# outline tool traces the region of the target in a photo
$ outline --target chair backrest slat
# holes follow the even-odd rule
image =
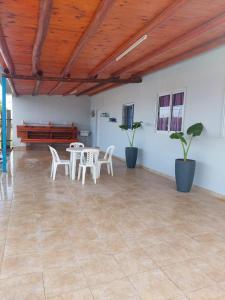
[[[98,160],[99,152],[99,150],[95,149],[85,149],[81,152],[81,156],[80,160],[81,164],[92,165],[96,164]]]
[[[54,148],[50,146],[49,145],[50,153],[51,151],[53,161],[58,162],[60,162],[60,159],[58,154],[55,148]]]

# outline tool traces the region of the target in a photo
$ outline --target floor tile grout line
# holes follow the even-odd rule
[[[133,284],[129,277],[132,275],[127,275],[121,267],[120,270],[125,276],[124,278],[126,278],[129,282],[136,292],[138,297],[139,297],[139,300],[141,300],[141,296],[140,296],[138,291],[134,285]],[[114,258],[118,264],[119,267],[119,264],[116,258],[115,257],[115,253],[114,256],[113,254]],[[136,272],[138,273],[133,273],[132,276],[136,274],[142,273],[144,272]]]
[[[110,284],[110,283],[118,280],[127,278],[127,275],[119,268],[119,264],[118,267],[122,274],[123,272],[124,276],[120,278],[114,279],[110,281],[105,283],[101,283],[99,286],[99,287],[105,284],[108,285],[106,284]],[[92,289],[95,289],[88,284],[88,280],[86,275],[84,271],[83,271],[81,267],[81,272],[82,272],[87,282],[88,288],[90,291],[93,298],[93,299],[94,300],[94,298],[95,298],[93,294]],[[115,260],[117,259],[115,259],[113,254],[106,254],[106,255],[111,257]],[[96,274],[100,274],[103,272],[99,272]],[[98,288],[97,286],[96,289]],[[117,264],[117,261],[116,262]]]
[[[42,282],[44,294],[45,300],[47,299],[46,296],[46,292],[45,283],[44,276],[44,272],[42,272]]]
[[[183,293],[184,293],[184,292],[175,281],[174,281],[165,273],[161,267],[159,267],[159,268],[164,275],[165,275],[167,279],[175,285],[178,289],[179,290]]]
[[[88,290],[89,290],[91,295],[93,299],[94,300],[95,298],[93,292],[89,286],[88,284]]]
[[[139,300],[141,300],[141,295],[140,295],[138,290],[137,289],[134,285],[132,281],[130,279],[128,275],[127,277],[128,282],[129,281],[131,285],[134,289],[136,291],[137,295],[139,298]],[[135,273],[138,274],[140,273]]]
[[[224,293],[225,296],[225,289],[224,289],[219,286],[218,287],[218,283],[216,284],[205,287],[202,287],[198,289],[191,291],[188,292],[188,294],[193,293],[203,290],[206,288],[216,287],[221,291]],[[188,295],[185,297],[188,297],[189,300],[189,296]],[[220,298],[218,299],[220,300]]]
[[[167,278],[175,285],[176,285],[177,288],[187,297],[186,293],[194,292],[204,288],[208,287],[208,285],[204,287],[201,288],[188,291],[182,290],[176,282],[172,279],[164,272],[163,267],[159,267],[160,269]],[[206,277],[210,279],[211,281],[211,279],[208,275],[204,273]],[[183,261],[184,262],[189,260],[190,259]],[[169,264],[172,265],[174,264]],[[176,264],[178,264],[177,262]]]
[[[88,288],[90,292],[93,299],[94,300],[94,297],[90,287],[88,283],[88,281],[85,273],[80,266],[78,261],[77,261],[78,265],[78,267],[84,278],[86,282],[87,286],[86,288]],[[77,260],[79,259],[75,259]]]

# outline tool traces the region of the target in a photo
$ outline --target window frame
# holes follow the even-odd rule
[[[132,124],[134,121],[134,115],[135,103],[133,102],[129,102],[131,103],[126,103],[122,105],[122,124],[125,125],[128,125],[126,124],[125,124],[124,119],[124,107],[133,106],[133,120]],[[132,128],[127,128],[130,129]]]
[[[183,131],[184,125],[185,112],[186,100],[187,88],[181,88],[183,89],[178,89],[167,91],[161,92],[157,94],[156,109],[156,111],[155,116],[156,114],[155,123],[155,132],[158,134],[165,134],[167,135],[171,133],[176,132],[171,130],[170,129],[172,113],[172,98],[173,94],[182,93],[184,93],[183,105],[182,118],[182,122],[181,131]],[[162,96],[167,96],[165,95],[170,95],[170,111],[168,123],[168,130],[158,130],[157,128],[159,112],[159,98]]]

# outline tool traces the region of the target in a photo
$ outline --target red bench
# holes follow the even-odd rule
[[[26,143],[44,143],[48,144],[61,143],[69,143],[78,141],[77,137],[78,131],[77,132],[77,127],[71,126],[55,125],[49,124],[51,125],[18,125],[17,128],[17,137],[21,138],[21,142]]]

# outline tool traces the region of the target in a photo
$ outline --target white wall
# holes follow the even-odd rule
[[[65,124],[74,122],[79,129],[88,129],[89,131],[90,125],[90,98],[87,96],[83,96],[79,97],[71,96],[64,97],[60,96],[34,96],[36,97],[28,96],[22,96],[18,97],[13,97],[13,142],[14,146],[20,146],[22,145],[20,141],[17,137],[16,130],[17,125],[22,125],[23,120],[29,122],[36,123],[45,123],[52,122],[60,124]]]
[[[125,134],[118,127],[122,118],[122,105],[131,102],[135,102],[135,121],[144,121],[143,128],[137,134],[136,144],[140,149],[139,162],[145,166],[168,175],[174,175],[174,159],[182,156],[181,148],[177,141],[170,140],[169,134],[162,134],[155,132],[155,124],[157,93],[165,91],[186,88],[187,92],[184,125],[184,129],[196,122],[201,122],[205,125],[205,130],[203,135],[193,141],[192,147],[190,153],[190,158],[197,159],[197,166],[195,178],[195,184],[225,195],[225,140],[221,134],[221,128],[223,116],[223,110],[225,91],[225,46],[217,49],[145,77],[142,84],[132,84],[113,89],[97,95],[91,98],[91,109],[109,113],[113,117],[117,117],[118,123],[111,123],[106,119],[100,117],[99,140],[99,146],[104,149],[110,144],[116,144],[116,155],[124,159],[124,148],[128,143]],[[95,123],[92,119],[92,128]]]

